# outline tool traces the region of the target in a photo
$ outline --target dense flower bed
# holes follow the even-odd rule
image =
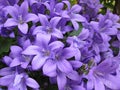
[[[118,30],[120,27],[119,20],[119,16],[112,13],[108,10],[105,14],[99,12],[103,5],[97,0],[79,0],[72,5],[69,0],[0,0],[0,55],[1,59],[0,63],[1,67],[0,72],[0,87],[9,90],[29,90],[30,88],[33,90],[79,90],[120,90],[120,56],[119,52],[120,42],[120,31]],[[47,88],[52,86],[56,86],[51,89]]]

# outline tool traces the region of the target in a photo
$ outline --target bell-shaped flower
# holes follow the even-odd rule
[[[11,16],[12,18],[7,19],[7,20],[4,25],[4,27],[7,27],[18,26],[19,29],[22,33],[27,34],[28,30],[28,26],[27,22],[33,21],[37,21],[38,20],[38,16],[34,14],[28,12],[29,6],[28,8],[28,4],[25,0],[21,5],[22,6],[14,5],[16,6],[11,6],[7,7],[7,11]]]

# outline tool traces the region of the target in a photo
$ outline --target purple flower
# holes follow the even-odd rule
[[[68,37],[68,40],[67,41],[72,47],[79,48],[79,49],[84,47],[87,43],[87,38],[88,40],[89,34],[90,34],[88,29],[83,28],[78,36]]]
[[[23,55],[22,54],[23,49],[21,47],[17,46],[13,46],[11,47],[11,51],[10,55],[13,59],[10,65],[10,67],[13,67],[21,65],[22,68],[28,68],[28,66],[30,63],[32,59],[32,57],[31,56],[27,56]]]
[[[64,44],[63,43],[59,41],[55,41],[49,44],[50,38],[43,34],[39,34],[41,33],[37,34],[36,39],[36,44],[35,45],[31,45],[25,49],[22,53],[22,54],[27,55],[35,55],[35,56],[32,61],[32,68],[35,70],[39,69],[43,66],[47,59],[51,58],[51,57],[53,53],[52,49],[54,49],[59,48],[64,46]]]
[[[68,9],[66,10],[61,11],[60,15],[62,16],[60,17],[70,20],[75,30],[78,30],[79,29],[79,25],[78,22],[85,22],[86,20],[82,15],[78,14],[81,10],[81,6],[76,4],[77,5],[75,5],[71,7],[70,8],[70,3],[67,1],[63,1],[63,3],[65,3],[67,5]]]
[[[28,4],[25,0],[21,5],[20,7],[16,5],[15,6],[11,6],[7,7],[7,9],[8,13],[13,17],[8,19],[7,18],[6,24],[5,22],[4,27],[18,26],[18,27],[22,33],[26,34],[28,31],[28,26],[27,22],[31,21],[35,21],[39,19],[38,18],[35,14],[29,13],[28,12]]]
[[[61,18],[59,17],[54,17],[50,19],[52,20],[48,21],[48,19],[45,15],[41,14],[37,15],[39,16],[41,24],[43,25],[41,26],[36,27],[36,28],[33,33],[34,34],[40,33],[44,34],[49,37],[51,38],[51,36],[59,38],[63,38],[62,32],[58,29],[56,27],[59,22]]]
[[[43,73],[48,76],[51,77],[57,77],[57,82],[59,90],[63,90],[65,86],[67,83],[67,78],[75,81],[78,81],[80,78],[77,72],[73,70],[72,64],[74,67],[75,63],[74,61],[70,63],[67,59],[69,59],[76,55],[77,53],[71,48],[69,47],[67,48],[62,49],[64,48],[57,48],[55,49],[57,50],[53,49],[54,51],[53,56],[47,60],[43,67]],[[75,65],[81,66],[81,63],[79,63]],[[49,68],[50,67],[52,68]]]
[[[68,60],[66,59],[69,59],[75,56],[76,53],[75,53],[73,49],[68,47],[69,48],[64,48],[63,49],[64,45],[62,42],[58,41],[54,41],[50,43],[49,44],[49,39],[45,36],[47,35],[41,34],[37,34],[36,40],[36,44],[30,46],[23,51],[22,54],[27,55],[34,55],[34,57],[32,61],[32,66],[33,70],[37,70],[41,68],[43,65],[43,68],[42,69],[44,74],[50,77],[56,77],[57,75],[57,79],[58,85],[60,90],[65,86],[67,78],[66,80],[66,76],[67,77],[70,79],[74,80],[78,80],[79,76],[76,71],[73,70],[72,66]],[[65,81],[62,83],[61,84],[61,79]],[[75,75],[76,77],[73,76]],[[52,68],[49,68],[50,67]]]
[[[6,68],[1,69],[0,72],[0,76],[2,76],[0,79],[0,84],[1,86],[5,86],[9,89],[7,90],[27,90],[27,86],[34,89],[38,89],[39,88],[39,84],[33,79],[29,77],[26,73],[22,72],[19,71],[21,70],[17,71],[19,70],[15,71],[15,68],[6,67]]]
[[[5,9],[0,9],[1,13],[0,11],[0,35],[3,37],[9,37],[14,38],[15,36],[13,30],[12,29],[14,28],[6,28],[5,29],[4,24],[8,18],[7,15],[7,13]]]
[[[74,52],[74,50],[72,48],[68,47],[69,48],[64,48],[64,50],[61,46],[61,48],[55,48],[57,49],[51,48],[53,52],[54,49],[54,51],[53,56],[47,60],[48,61],[44,64],[43,69],[43,73],[48,76],[52,77],[57,75],[57,70],[61,71],[59,72],[67,73],[71,73],[69,72],[73,71],[72,65],[70,63],[67,59],[69,59],[75,56],[76,52]],[[49,44],[53,47],[54,44],[55,46],[54,42],[51,44]],[[48,69],[48,67],[49,67],[52,66],[54,67]],[[59,46],[59,43],[58,44]]]
[[[33,13],[38,14],[39,13],[44,14],[46,9],[45,5],[42,3],[36,3],[32,5],[31,4],[31,9]]]
[[[70,45],[70,47],[74,49],[77,53],[80,53],[75,55],[79,55],[77,56],[74,57],[78,60],[80,60],[81,56],[81,54],[80,49],[87,45],[88,44],[87,41],[86,41],[89,36],[89,32],[88,29],[84,29],[84,27],[81,32],[78,36],[68,37],[67,41]]]
[[[94,88],[95,90],[99,90],[100,87],[101,89],[102,90],[106,90],[105,87],[105,86],[111,89],[120,89],[120,85],[119,87],[120,81],[119,83],[120,78],[119,78],[115,75],[114,74],[116,71],[118,67],[118,65],[119,65],[117,60],[118,60],[117,58],[113,57],[114,58],[109,58],[100,63],[99,65],[92,68],[87,76],[88,81],[87,84],[87,89],[92,89]]]
[[[100,0],[80,0],[79,2],[82,7],[82,8],[81,12],[84,17],[86,17],[86,18],[88,21],[93,20],[95,20],[96,19],[100,8],[102,8],[102,4],[100,4]]]
[[[51,82],[51,84],[54,84],[57,83],[58,87],[59,90],[67,90],[72,88],[75,88],[76,87],[76,88],[82,88],[82,86],[79,85],[77,85],[78,83],[81,80],[81,78],[76,71],[71,71],[70,73],[63,73],[63,72],[57,71],[57,76],[54,77],[50,77],[50,82]],[[74,84],[74,85],[71,85]],[[71,83],[73,83],[71,84]],[[75,86],[74,86],[75,85]],[[84,89],[83,89],[84,90]]]
[[[120,28],[120,24],[118,23],[119,17],[118,16],[111,13],[109,12],[111,11],[107,11],[106,15],[103,15],[101,13],[98,17],[99,22],[96,22],[92,21],[91,24],[95,30],[96,31],[102,33],[104,33],[108,35],[116,35],[118,31],[117,29]],[[114,17],[114,18],[113,19],[113,17]]]
[[[58,89],[61,90],[71,89],[71,88],[75,90],[79,88],[80,90],[80,88],[84,90],[81,86],[76,86],[72,85],[74,86],[71,85],[68,89],[67,84],[67,80],[69,80],[67,79],[76,81],[80,80],[80,78],[77,72],[75,71],[71,71],[70,73],[66,73],[58,72],[57,75],[56,80],[57,78]]]
[[[10,67],[15,67],[20,66],[20,67],[25,69],[29,67],[30,65],[30,61],[31,63],[32,58],[33,57],[29,56],[22,55],[22,51],[27,47],[31,44],[30,43],[29,40],[26,40],[23,45],[25,47],[21,48],[20,46],[16,46],[16,45],[10,47],[10,51],[11,51],[9,55],[10,56],[4,56],[3,61],[3,62],[9,66]]]
[[[109,41],[111,40],[111,36],[113,35],[117,35],[118,29],[120,26],[120,24],[117,23],[118,19],[119,20],[118,16],[117,16],[113,14],[108,11],[106,14],[107,15],[102,15],[100,14],[98,18],[99,20],[99,22],[93,22],[95,21],[90,22],[91,30],[90,28],[91,32],[91,37],[95,46],[94,45],[93,49],[95,50],[96,49],[94,47],[98,48],[99,48],[99,51],[102,52],[108,51],[110,46]],[[113,22],[112,16],[113,17],[115,18]]]
[[[47,9],[48,5],[50,8],[49,3],[47,0],[27,0],[30,5],[30,7],[32,11],[32,13],[39,14],[39,13],[44,14],[45,14],[45,13],[48,8]]]

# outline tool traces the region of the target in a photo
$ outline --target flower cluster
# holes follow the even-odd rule
[[[79,2],[73,5],[67,0],[7,0],[0,0],[0,36],[6,38],[4,37],[15,38],[16,40],[16,44],[10,47],[10,53],[2,58],[2,63],[6,64],[5,68],[0,69],[0,87],[7,87],[8,90],[30,90],[27,88],[32,88],[32,90],[39,90],[44,87],[41,87],[39,81],[32,77],[32,74],[36,73],[40,73],[41,76],[45,76],[45,78],[49,78],[50,85],[56,84],[59,90],[120,90],[120,56],[119,52],[120,42],[120,31],[117,29],[120,28],[119,20],[119,16],[112,14],[109,10],[104,14],[98,14],[99,10],[102,6],[98,0],[78,0]]]

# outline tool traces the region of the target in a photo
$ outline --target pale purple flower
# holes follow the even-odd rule
[[[69,2],[67,1],[63,1],[63,3],[65,3],[67,5],[68,9],[66,10],[61,11],[60,16],[61,14],[61,17],[71,21],[72,24],[75,30],[78,30],[79,29],[79,25],[78,22],[86,22],[86,19],[81,15],[79,13],[81,10],[81,6],[76,4],[77,5],[75,5],[71,7]]]
[[[44,34],[48,37],[51,38],[51,36],[58,38],[63,38],[63,35],[61,31],[56,27],[59,22],[61,19],[60,17],[55,17],[51,18],[50,22],[47,17],[45,15],[41,14],[37,15],[39,16],[40,22],[42,25],[43,26],[40,26],[36,27],[34,31],[33,30],[33,34],[37,35],[35,34],[39,33]]]
[[[49,44],[50,38],[43,34],[39,34],[41,33],[37,34],[36,39],[36,44],[32,45],[31,45],[25,49],[22,53],[22,54],[27,55],[35,55],[32,61],[32,68],[35,70],[39,69],[43,66],[47,59],[51,58],[51,57],[53,53],[52,49],[54,49],[59,48],[64,46],[64,44],[63,43],[59,41],[55,41]]]
[[[15,72],[15,68],[6,67],[6,68],[1,69],[0,72],[0,76],[2,76],[0,79],[0,84],[1,86],[5,86],[9,89],[7,90],[27,90],[27,86],[34,89],[38,89],[39,88],[39,84],[33,79],[29,77],[26,73],[22,72],[19,72],[21,71],[17,69]]]
[[[120,18],[116,15],[109,12],[111,11],[106,11],[108,12],[104,15],[100,14],[98,17],[99,22],[96,22],[92,21],[91,24],[93,27],[93,28],[96,32],[108,34],[106,35],[116,35],[118,31],[117,29],[120,28],[120,24],[118,23],[119,19]]]
[[[71,72],[72,71],[73,71],[72,65],[70,63],[67,59],[69,59],[75,56],[75,54],[78,54],[74,51],[75,50],[70,47],[66,48],[63,49],[63,47],[59,48],[56,48],[56,51],[53,47],[54,43],[53,41],[53,45],[51,44],[49,45],[52,45],[52,49],[51,47],[52,51],[54,50],[53,55],[52,57],[48,59],[46,63],[44,64],[43,69],[43,73],[48,76],[52,77],[57,75],[57,70],[59,70],[61,72],[66,73],[66,74]],[[48,69],[48,67],[50,67],[51,65],[52,67]]]
[[[80,49],[84,47],[88,44],[87,41],[86,41],[89,36],[89,30],[87,29],[82,29],[81,33],[77,36],[68,37],[67,41],[70,45],[70,47],[74,49],[77,53],[80,53],[76,55],[79,55],[74,57],[78,60],[80,60],[81,56],[81,54]]]
[[[74,61],[72,62],[70,62],[66,59],[69,59],[73,57],[74,56],[76,56],[74,55],[79,53],[74,52],[76,51],[69,47],[67,48],[62,49],[64,48],[56,48],[56,50],[52,48],[54,51],[53,56],[47,60],[43,67],[43,73],[46,75],[50,77],[57,77],[57,82],[59,90],[64,90],[64,88],[67,83],[67,78],[75,81],[78,81],[80,78],[77,72],[73,70],[72,64],[74,67],[75,63]],[[75,65],[81,66],[81,63],[79,63]],[[52,68],[49,68],[50,67]]]
[[[118,29],[120,26],[120,24],[116,22],[120,19],[119,18],[118,16],[113,14],[108,11],[106,14],[107,15],[101,15],[101,13],[98,17],[99,21],[98,22],[92,21],[90,22],[90,26],[93,27],[89,30],[91,30],[92,41],[93,39],[94,44],[98,44],[94,46],[98,47],[100,52],[103,52],[109,50],[110,45],[109,42],[111,40],[111,36],[113,35],[117,35]],[[113,18],[112,17],[114,17],[114,21]]]
[[[59,90],[68,90],[72,88],[74,88],[74,85],[72,85],[73,83],[76,85],[75,87],[77,88],[78,87],[79,88],[81,87],[82,88],[83,87],[78,85],[78,86],[76,85],[76,83],[78,84],[81,79],[81,77],[79,75],[76,71],[72,71],[68,73],[64,73],[59,71],[58,69],[57,74],[55,77],[50,77],[50,82],[51,82],[51,84],[54,84],[57,83],[58,87]],[[72,82],[72,84],[71,85],[69,84],[70,83]],[[69,86],[68,85],[69,85]],[[71,85],[72,85],[72,86]],[[76,87],[77,86],[77,87]],[[69,88],[68,88],[69,87]]]
[[[120,88],[119,83],[120,85],[119,79],[120,81],[120,78],[113,74],[116,72],[116,71],[118,67],[118,65],[119,65],[117,60],[119,60],[115,57],[111,58],[109,58],[100,63],[99,65],[94,67],[90,70],[88,75],[87,76],[88,81],[87,84],[87,89],[92,89],[94,88],[95,90],[99,90],[99,88],[102,90],[106,90],[105,87],[105,86],[111,89],[115,89],[119,90]]]
[[[28,4],[25,0],[21,5],[20,7],[16,5],[15,6],[11,6],[7,7],[7,12],[13,17],[8,19],[7,20],[4,25],[4,27],[18,26],[19,30],[23,33],[26,34],[28,31],[28,26],[27,22],[34,21],[38,20],[38,19],[37,15],[30,13],[28,13],[28,8],[29,10]]]
[[[71,88],[70,87],[68,88],[68,87],[66,87],[67,86],[67,81],[69,79],[74,81],[79,81],[80,80],[80,78],[78,74],[76,71],[71,71],[70,73],[62,73],[62,72],[58,72],[57,75],[56,79],[57,79],[57,85],[58,85],[58,88],[59,90],[68,90],[72,88],[73,89],[74,88],[74,90],[78,89],[78,88],[80,88],[84,90],[81,86],[75,86],[73,85],[73,86],[71,86]],[[75,89],[75,88],[77,88]]]
[[[14,38],[15,36],[13,30],[12,29],[14,28],[6,28],[5,29],[4,24],[8,18],[7,15],[7,13],[5,9],[0,9],[1,13],[0,11],[0,35],[3,37],[9,37]]]
[[[10,67],[12,67],[19,66],[19,65],[23,68],[28,68],[28,66],[30,63],[32,59],[32,57],[31,56],[27,56],[23,55],[22,54],[23,49],[21,47],[17,46],[11,46],[11,51],[10,55],[13,59],[10,65]]]
[[[100,0],[79,0],[79,2],[82,7],[82,8],[81,12],[84,17],[86,17],[87,21],[94,20],[96,19],[100,8],[104,7],[102,6],[104,5],[100,4]]]
[[[30,61],[31,63],[32,58],[33,57],[29,56],[22,55],[22,51],[27,47],[30,45],[29,39],[28,41],[27,39],[24,43],[22,49],[20,46],[14,45],[10,47],[10,52],[9,56],[4,56],[3,61],[3,62],[9,66],[10,67],[15,67],[20,66],[20,67],[25,69],[29,67],[30,65]]]

